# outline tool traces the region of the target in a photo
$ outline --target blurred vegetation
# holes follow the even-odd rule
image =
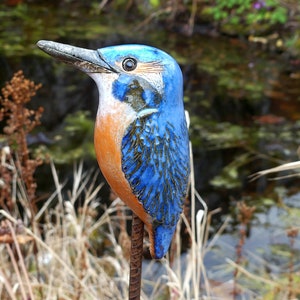
[[[77,1],[52,1],[46,6],[37,0],[7,0],[0,4],[1,29],[0,33],[1,53],[7,57],[22,56],[35,54],[44,55],[35,46],[36,41],[42,37],[55,40],[79,39],[79,41],[111,37],[115,34],[131,38],[141,39],[147,32],[159,46],[166,48],[179,62],[185,70],[195,63],[192,72],[213,81],[214,96],[213,100],[199,88],[199,80],[191,78],[185,89],[185,100],[188,108],[191,112],[191,138],[194,146],[205,150],[228,149],[240,149],[233,161],[227,163],[221,172],[209,181],[214,187],[235,188],[241,186],[240,178],[243,174],[243,167],[251,164],[260,154],[277,159],[285,159],[299,144],[299,123],[266,115],[264,120],[255,116],[266,97],[275,99],[286,97],[276,90],[276,86],[300,75],[297,71],[289,70],[285,78],[277,78],[284,71],[285,61],[268,56],[268,52],[280,53],[285,52],[289,55],[298,55],[300,50],[299,34],[300,30],[300,5],[298,0],[217,0],[213,1],[201,0],[176,0],[162,1],[158,0],[144,1],[140,0],[92,1],[84,3]],[[68,163],[82,157],[94,156],[92,141],[93,121],[87,112],[81,111],[67,117],[62,125],[51,134],[51,142],[39,146],[35,151],[36,155],[53,157],[56,163]],[[213,36],[239,37],[234,42],[236,47],[229,47],[219,39],[211,43],[205,43],[205,35]],[[197,37],[197,42],[190,42],[186,47],[180,47],[186,36]],[[294,91],[290,96],[291,100],[299,91],[295,84],[285,92]],[[247,45],[255,45],[252,56],[244,50]],[[246,119],[238,114],[241,110],[250,112]],[[172,32],[180,35],[179,42],[173,41]],[[297,110],[290,112],[295,120],[298,116]],[[257,45],[261,46],[265,52],[257,52]],[[200,50],[199,45],[206,44]],[[259,147],[263,139],[265,144]],[[220,111],[226,111],[223,116]],[[175,46],[181,50],[176,51]],[[161,31],[162,26],[166,31]]]
[[[215,81],[215,100],[211,99],[196,87],[200,82],[195,81],[195,86],[186,88],[185,98],[188,108],[197,112],[192,115],[191,137],[194,145],[207,149],[241,148],[247,152],[236,160],[230,163],[223,170],[228,178],[228,184],[217,177],[210,182],[214,185],[232,187],[240,175],[241,157],[245,165],[252,161],[256,146],[264,139],[269,147],[264,148],[269,155],[280,154],[284,157],[299,141],[298,130],[299,124],[287,121],[278,120],[269,125],[267,120],[255,120],[253,116],[265,97],[282,97],[274,88],[279,75],[284,70],[284,61],[272,59],[263,53],[253,53],[253,58],[242,54],[247,46],[234,40],[236,47],[227,48],[217,41],[208,46],[199,49],[199,43],[194,43],[179,52],[175,52],[172,32],[181,35],[183,40],[188,36],[200,38],[199,33],[203,36],[233,36],[250,44],[260,45],[268,52],[285,52],[289,55],[298,55],[300,50],[299,34],[300,30],[300,5],[298,0],[217,0],[213,1],[203,0],[172,0],[166,1],[156,0],[146,1],[140,0],[90,1],[85,3],[78,1],[52,1],[46,6],[37,0],[6,0],[0,4],[1,30],[0,35],[1,51],[6,57],[21,56],[36,54],[43,55],[35,46],[36,41],[43,36],[55,40],[75,39],[84,40],[97,39],[100,35],[102,40],[115,34],[140,38],[147,32],[151,35],[156,35],[156,43],[165,47],[183,65],[183,69],[195,62],[201,61],[194,71]],[[93,122],[86,112],[80,112],[65,119],[64,127],[54,133],[53,144],[39,147],[40,154],[50,151],[57,162],[66,162],[84,156],[92,155],[92,134]],[[249,110],[248,120],[241,120],[238,115],[233,117],[228,111],[227,116],[219,115],[216,120],[212,113],[212,107],[222,110],[228,110],[228,102],[235,109],[242,105]],[[300,74],[291,70],[287,76],[296,78]],[[280,142],[287,146],[276,145]],[[167,30],[161,33],[161,27]],[[200,108],[204,113],[199,114]],[[223,108],[222,102],[226,103]]]
[[[80,159],[84,159],[95,158],[95,154],[93,140],[94,124],[94,120],[90,116],[89,112],[85,111],[79,111],[73,114],[69,114],[66,118],[63,125],[59,131],[54,133],[53,138],[52,144],[47,146],[45,145],[41,146],[36,150],[36,154],[46,157],[50,156],[56,164],[69,164],[74,162]]]
[[[129,34],[141,29],[146,30],[163,25],[167,28],[189,35],[199,32],[223,34],[248,38],[251,42],[265,44],[272,44],[279,49],[298,55],[300,51],[300,4],[298,0],[212,0],[172,0],[166,1],[156,0],[146,1],[142,0],[128,1],[119,0],[111,1],[91,1],[83,3],[79,1],[51,1],[45,9],[39,0],[7,0],[0,4],[0,11],[1,25],[4,30],[0,35],[0,40],[3,50],[7,56],[20,51],[24,54],[29,44],[33,46],[38,39],[42,30],[46,27],[48,39],[71,36],[81,38],[93,38],[99,34],[106,35],[110,24],[117,26],[119,33]],[[61,18],[52,18],[53,13],[59,14]],[[68,18],[68,22],[64,24],[64,18]],[[126,27],[122,26],[121,22],[126,22]]]
[[[275,25],[284,25],[288,20],[288,6],[286,2],[275,0],[259,0],[255,1],[251,0],[247,0],[243,1],[239,0],[231,0],[227,1],[221,0],[214,1],[215,6],[209,6],[204,9],[203,13],[213,17],[213,19],[219,23],[223,30],[236,33],[238,29],[241,34],[250,34],[248,33],[257,34],[269,30]]]

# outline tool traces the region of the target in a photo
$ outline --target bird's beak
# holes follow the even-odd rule
[[[100,54],[98,51],[77,47],[52,41],[40,40],[37,44],[38,47],[46,53],[63,62],[74,66],[87,73],[107,73],[118,72],[108,64]]]

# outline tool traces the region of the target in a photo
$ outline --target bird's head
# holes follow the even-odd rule
[[[168,107],[167,111],[172,114],[172,110],[178,108],[182,111],[182,73],[176,61],[168,54],[158,49],[149,46],[141,45],[123,45],[106,47],[96,50],[91,50],[54,42],[41,40],[37,43],[38,47],[55,58],[78,68],[89,75],[97,84],[100,94],[100,104],[112,98],[123,102],[127,102],[131,105],[133,109],[142,114],[150,114],[156,111],[166,111],[164,106]]]

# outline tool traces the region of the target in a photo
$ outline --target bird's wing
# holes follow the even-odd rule
[[[122,142],[122,169],[135,195],[139,200],[148,214],[152,217],[153,225],[156,226],[163,225],[169,227],[174,227],[178,221],[182,208],[183,201],[186,195],[189,175],[189,156],[188,135],[184,115],[180,124],[175,130],[174,126],[167,121],[163,131],[159,125],[157,113],[143,118],[138,118],[130,125]]]

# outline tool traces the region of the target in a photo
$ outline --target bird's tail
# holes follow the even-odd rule
[[[176,224],[175,226],[165,225],[159,225],[155,227],[153,231],[153,235],[151,243],[151,249],[150,247],[151,256],[156,259],[161,259],[167,252],[170,246],[176,227]]]

